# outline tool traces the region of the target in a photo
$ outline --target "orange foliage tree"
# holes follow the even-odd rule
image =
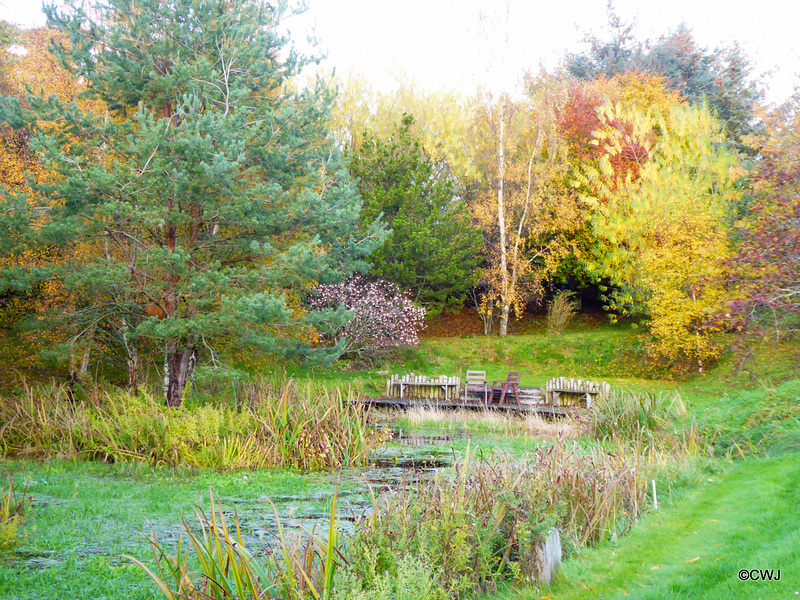
[[[66,289],[63,280],[55,276],[54,268],[67,262],[85,260],[93,251],[91,240],[78,240],[69,247],[56,248],[51,244],[38,244],[12,221],[6,223],[4,251],[0,255],[0,288],[5,292],[4,315],[10,321],[26,320],[34,329],[26,327],[22,333],[29,353],[23,360],[27,365],[33,361],[36,353],[45,350],[51,353],[63,343],[68,353],[71,369],[87,370],[90,350],[96,343],[95,336],[96,324],[78,323],[61,317],[78,313],[85,307],[85,299]],[[28,91],[66,103],[74,102],[82,108],[103,108],[101,104],[88,102],[80,97],[84,87],[78,79],[61,67],[50,49],[51,43],[66,44],[66,38],[54,29],[42,27],[15,31],[6,40],[0,72],[6,102],[16,101],[23,107],[28,107]],[[25,206],[32,208],[34,227],[41,227],[49,218],[54,202],[36,193],[36,188],[52,183],[54,174],[43,166],[39,156],[30,146],[31,127],[15,128],[4,122],[0,127],[0,176],[4,189],[3,195],[22,213]],[[40,122],[37,127],[56,131],[61,125],[56,122]]]

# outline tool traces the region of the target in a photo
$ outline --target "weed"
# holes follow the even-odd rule
[[[25,498],[24,492],[22,498],[18,498],[14,490],[14,479],[9,477],[8,482],[4,477],[2,488],[0,488],[0,556],[12,551],[17,547],[23,543],[24,539],[19,530],[23,517]]]

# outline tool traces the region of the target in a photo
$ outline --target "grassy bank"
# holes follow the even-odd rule
[[[595,598],[667,599],[689,598],[723,600],[745,598],[766,600],[795,597],[800,591],[800,515],[797,510],[800,499],[800,452],[775,457],[736,462],[695,489],[665,503],[636,526],[630,534],[614,543],[581,552],[580,556],[567,562],[553,586],[537,588],[508,590],[502,594],[483,597],[497,600],[515,598],[532,600],[547,597],[556,600]],[[742,581],[739,577],[739,569],[759,569],[780,571],[780,581]]]

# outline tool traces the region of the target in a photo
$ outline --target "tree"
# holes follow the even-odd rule
[[[399,75],[395,88],[387,92],[379,92],[357,74],[351,73],[346,76],[331,79],[340,89],[332,115],[331,128],[335,137],[348,146],[357,147],[363,142],[362,136],[367,132],[375,138],[386,139],[395,134],[397,126],[405,114],[413,115],[415,136],[435,164],[447,164],[457,179],[469,174],[474,174],[470,146],[468,142],[472,110],[472,100],[452,91],[439,91],[430,92],[420,89],[410,77]]]
[[[675,104],[666,113],[656,105],[645,111],[635,106],[623,104],[606,104],[600,114],[603,125],[596,133],[597,144],[605,148],[607,153],[599,162],[599,171],[588,174],[598,193],[582,198],[593,210],[591,223],[597,243],[588,270],[598,279],[606,278],[616,286],[610,297],[612,307],[621,311],[640,311],[647,315],[653,339],[650,349],[652,357],[687,367],[693,361],[701,371],[706,360],[716,356],[717,350],[710,336],[714,329],[715,315],[724,307],[727,296],[724,283],[730,254],[729,231],[732,209],[737,204],[739,193],[736,186],[738,158],[725,141],[720,127],[707,108]],[[612,167],[613,158],[632,146],[642,149],[636,167],[621,174]]]
[[[352,152],[351,172],[359,181],[358,186],[364,201],[361,221],[366,225],[381,217],[392,230],[384,245],[372,255],[372,273],[411,291],[415,299],[432,308],[462,305],[469,288],[477,284],[479,253],[481,242],[480,233],[473,225],[465,203],[456,193],[456,183],[447,164],[433,160],[415,135],[413,117],[406,114],[393,133],[385,140],[367,133]]]
[[[557,120],[558,108],[564,100],[564,91],[558,81],[545,76],[529,81],[529,102],[516,103],[506,94],[495,100],[486,94],[477,104],[474,138],[478,146],[477,162],[480,176],[473,184],[472,197],[473,214],[484,229],[484,245],[488,264],[484,271],[484,280],[488,291],[483,300],[482,310],[491,313],[495,304],[500,309],[499,335],[507,335],[511,309],[519,315],[528,299],[542,296],[544,284],[573,248],[570,239],[582,221],[574,195],[566,184],[568,164],[565,145],[559,134]]]
[[[613,3],[609,0],[607,7],[607,22],[606,29],[610,34],[606,40],[600,38],[595,34],[590,32],[585,35],[583,41],[590,47],[587,52],[578,54],[568,53],[565,58],[565,65],[568,72],[578,79],[591,81],[600,77],[610,78],[614,75],[628,71],[639,61],[642,50],[642,44],[638,42],[633,34],[635,27],[635,22],[625,22],[614,10]]]
[[[730,308],[758,331],[763,327],[777,339],[800,330],[800,183],[800,93],[797,93],[768,119],[769,125],[763,136],[751,140],[760,156],[748,175],[754,195],[747,214],[737,222],[737,248],[732,260],[730,273],[731,285],[736,296]]]
[[[761,86],[751,78],[753,68],[752,61],[737,43],[711,50],[699,46],[688,26],[684,23],[654,42],[637,40],[633,33],[635,23],[624,23],[609,4],[609,39],[604,40],[591,33],[585,37],[590,49],[585,53],[568,55],[566,59],[567,72],[580,79],[589,80],[634,72],[648,73],[664,77],[669,87],[692,103],[699,104],[706,103],[726,125],[728,136],[739,144],[740,150],[745,148],[743,137],[752,134],[757,127],[755,106],[762,96]]]
[[[0,253],[0,272],[13,273],[11,277],[0,276],[0,292],[5,296],[4,315],[24,338],[32,356],[41,351],[61,357],[64,352],[68,355],[71,370],[87,371],[90,350],[101,346],[95,336],[96,324],[68,322],[53,316],[69,313],[78,314],[81,301],[79,296],[66,290],[62,281],[52,276],[53,266],[79,261],[90,251],[91,240],[81,241],[68,250],[51,245],[41,247],[12,230],[2,237]],[[10,30],[2,58],[2,95],[15,97],[23,106],[28,107],[25,89],[31,89],[43,96],[53,95],[62,103],[76,102],[82,110],[105,109],[102,105],[81,99],[82,86],[78,79],[60,66],[57,59],[49,50],[50,40],[66,41],[62,33],[42,27],[25,30]],[[42,198],[32,195],[32,185],[42,185],[53,177],[30,146],[31,131],[26,128],[14,129],[4,122],[0,127],[0,178],[6,194],[16,195],[40,215],[35,221],[41,223],[44,215],[50,207]],[[52,122],[41,125],[48,128],[58,127]],[[14,252],[5,252],[13,244]]]
[[[60,274],[71,288],[92,290],[91,297],[108,303],[121,314],[132,305],[143,318],[138,324],[127,322],[129,339],[148,337],[165,345],[168,405],[179,405],[199,350],[203,347],[216,361],[215,343],[221,340],[283,355],[293,352],[306,354],[316,335],[313,325],[322,317],[303,308],[302,296],[315,284],[337,281],[343,274],[366,268],[363,258],[381,241],[383,233],[377,223],[357,238],[360,201],[338,152],[325,136],[332,95],[321,83],[297,91],[290,82],[305,63],[278,32],[287,3],[268,4],[252,0],[142,0],[111,0],[91,16],[70,0],[63,9],[47,8],[49,24],[64,32],[70,43],[59,47],[61,62],[86,84],[86,97],[103,101],[109,113],[85,112],[54,97],[29,96],[30,111],[11,98],[4,102],[5,119],[17,127],[30,127],[36,133],[31,145],[56,176],[36,192],[53,201],[46,221],[36,233],[42,242],[68,248],[79,240],[94,240],[100,251],[85,263],[71,265]],[[32,225],[32,213],[18,203],[13,214],[28,217],[14,226]]]

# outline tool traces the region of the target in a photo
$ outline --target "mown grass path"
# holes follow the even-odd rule
[[[513,592],[513,597],[559,599],[581,598],[682,599],[741,599],[758,600],[800,598],[800,452],[776,457],[739,462],[674,503],[650,514],[632,533],[616,544],[585,552],[582,557],[567,563],[553,587]],[[780,581],[740,581],[739,569],[767,569],[780,570]]]

